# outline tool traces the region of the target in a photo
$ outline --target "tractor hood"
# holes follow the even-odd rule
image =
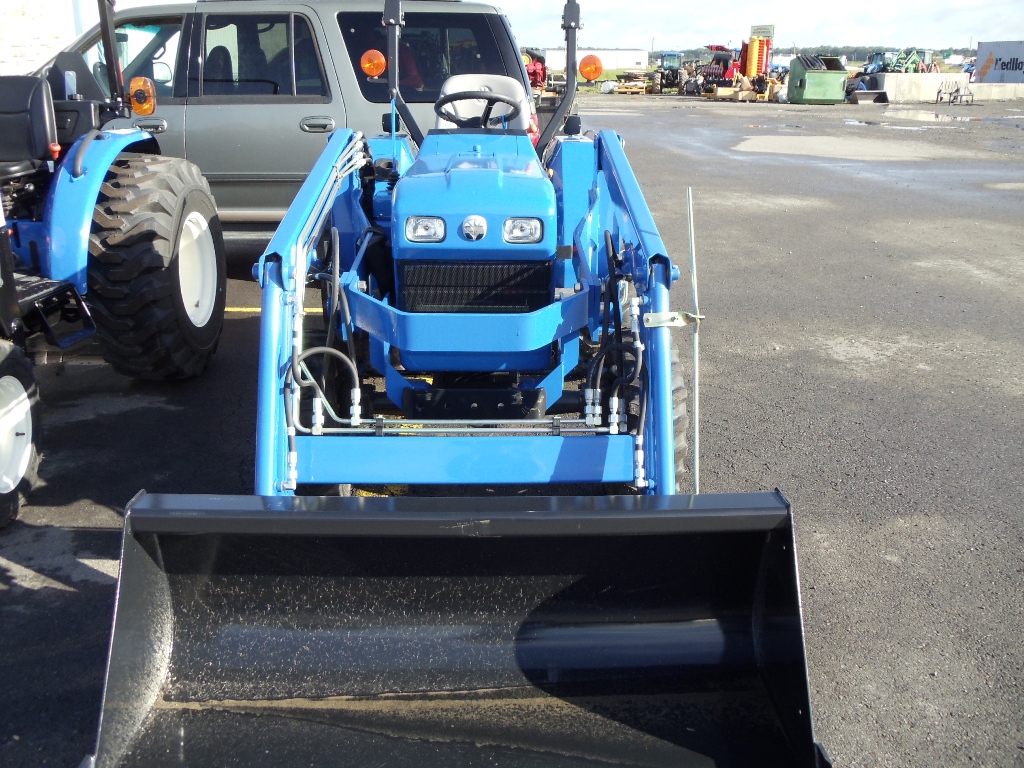
[[[396,185],[393,210],[394,254],[397,259],[508,260],[549,260],[554,257],[556,241],[556,203],[554,190],[527,135],[480,132],[454,131],[432,133],[426,137],[416,162]],[[445,220],[444,239],[438,242],[410,242],[405,226],[411,217],[436,217]],[[505,222],[510,219],[535,219],[541,223],[537,242],[507,242],[505,235]]]

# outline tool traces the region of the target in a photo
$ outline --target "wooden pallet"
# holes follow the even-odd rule
[[[635,95],[641,95],[646,94],[646,83],[627,83],[616,86],[614,93],[618,94]]]

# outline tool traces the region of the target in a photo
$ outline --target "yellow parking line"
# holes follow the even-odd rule
[[[224,311],[227,313],[237,313],[258,314],[262,311],[260,307],[226,307]],[[307,312],[322,312],[323,308],[319,306],[305,307]]]

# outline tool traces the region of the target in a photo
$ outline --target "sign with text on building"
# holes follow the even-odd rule
[[[1000,42],[979,42],[975,78],[977,82],[986,83],[1024,83],[1024,41],[1002,41]]]
[[[751,31],[750,33],[751,37],[758,37],[767,38],[773,42],[775,25],[756,25],[751,27]]]

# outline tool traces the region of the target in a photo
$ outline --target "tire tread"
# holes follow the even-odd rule
[[[115,160],[102,184],[89,239],[88,298],[106,360],[120,373],[140,379],[180,379],[199,375],[206,367],[217,343],[199,349],[183,334],[175,302],[177,289],[171,271],[176,245],[176,219],[184,197],[199,188],[213,202],[208,183],[195,165],[177,157],[124,153]],[[222,317],[213,317],[210,322],[222,323]],[[216,239],[215,243],[223,253],[223,245]]]

